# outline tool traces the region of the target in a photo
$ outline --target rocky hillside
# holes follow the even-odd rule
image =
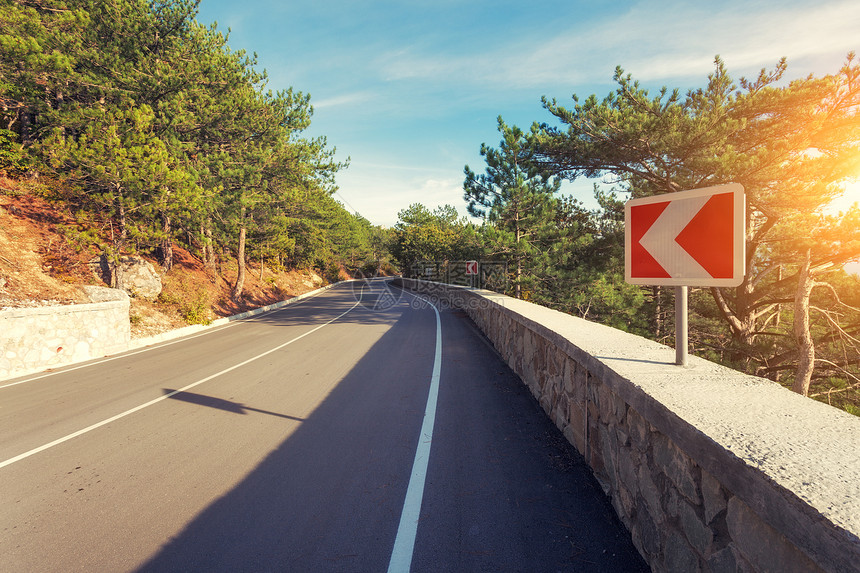
[[[98,266],[91,263],[99,255],[98,250],[78,239],[88,231],[98,231],[82,228],[69,213],[37,196],[26,184],[0,177],[0,308],[84,303],[89,301],[79,286],[105,284]],[[246,279],[243,299],[238,304],[230,299],[230,290],[237,273],[235,261],[225,261],[218,276],[207,271],[200,260],[186,250],[174,246],[174,267],[167,272],[153,260],[147,260],[163,284],[158,296],[132,296],[130,316],[133,337],[148,336],[193,323],[201,323],[279,301],[315,289],[323,284],[323,279],[311,271],[275,271],[251,263]]]

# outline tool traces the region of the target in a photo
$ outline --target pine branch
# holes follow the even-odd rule
[[[824,315],[827,320],[839,333],[853,342],[860,344],[860,339],[855,338],[847,333],[830,315],[832,311],[828,311],[814,306],[810,306],[810,309],[815,310],[819,312]]]

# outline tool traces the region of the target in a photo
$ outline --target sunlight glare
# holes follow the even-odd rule
[[[860,177],[848,181],[844,185],[844,192],[833,200],[828,207],[827,210],[831,212],[844,212],[851,208],[856,203],[860,203]]]
[[[838,211],[846,211],[856,204],[860,204],[860,177],[846,183],[844,193],[830,205]],[[848,263],[845,267],[846,272],[860,276],[860,258]]]

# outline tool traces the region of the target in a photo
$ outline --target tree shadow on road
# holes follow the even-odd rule
[[[139,571],[385,571],[388,566],[418,440],[434,359],[435,321],[432,309],[405,312],[294,432],[234,488],[208,506],[160,549]],[[591,571],[648,570],[581,458],[552,425],[520,381],[489,348],[461,335],[443,349],[440,407],[431,458],[413,565],[422,570],[457,571],[479,563],[494,570],[558,570]],[[171,398],[240,414],[257,410],[246,405],[181,391]],[[480,402],[464,390],[474,371],[458,370],[458,363],[470,362],[491,374]],[[497,410],[488,421],[489,432],[479,439],[470,425],[488,415],[481,409],[492,404]],[[465,318],[443,313],[443,330]],[[525,477],[510,478],[524,465],[530,468]],[[512,483],[525,480],[526,487],[514,489]]]
[[[170,399],[212,408],[243,415],[249,412],[255,412],[292,420],[301,421],[305,420],[302,418],[278,413],[248,406],[241,403],[205,395],[184,391],[180,391],[162,388],[162,392]]]

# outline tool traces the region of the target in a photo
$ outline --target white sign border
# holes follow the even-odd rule
[[[628,200],[625,205],[625,282],[637,285],[664,286],[717,287],[737,287],[744,281],[746,262],[746,238],[745,234],[746,218],[746,210],[744,189],[741,184],[732,183],[678,192],[662,194],[644,198]],[[721,194],[732,192],[734,226],[733,231],[733,278],[683,278],[631,277],[631,232],[630,215],[631,207],[635,206]]]

